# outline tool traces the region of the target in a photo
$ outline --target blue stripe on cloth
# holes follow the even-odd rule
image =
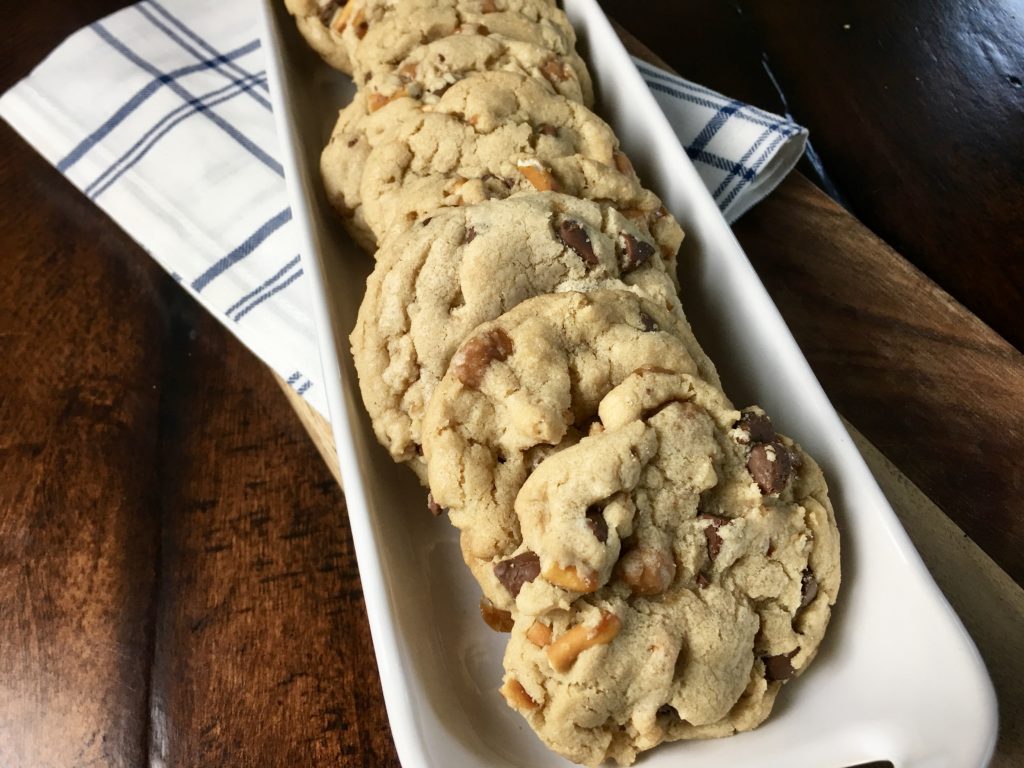
[[[303,395],[307,391],[313,386],[313,381],[307,380],[297,391],[297,395]]]
[[[245,295],[224,311],[226,315],[230,314],[255,296],[263,291],[279,279],[300,261],[300,256],[296,256],[291,260],[275,274],[255,289]]]
[[[216,60],[221,58],[218,50],[188,26],[179,18],[173,14],[165,7],[155,0],[148,0],[148,4],[184,34],[202,48]],[[252,74],[233,61],[224,61],[225,65],[239,76],[245,77]],[[270,91],[268,87],[264,85],[264,90]]]
[[[175,80],[213,66],[210,61],[205,61],[177,69],[155,78],[136,93],[109,118],[81,142],[63,159],[57,163],[57,169],[64,173],[157,91],[170,80]],[[259,40],[254,40],[221,56],[225,61],[243,56],[259,48]]]
[[[680,91],[663,83],[644,79],[648,86],[652,89],[700,106],[717,110],[721,105],[721,96],[716,100],[710,100]],[[738,111],[737,116],[756,125],[775,129],[785,124],[777,118],[765,119]]]
[[[298,381],[302,375],[300,371],[295,371],[287,380],[287,384],[291,385]]]
[[[724,171],[738,175],[748,180],[752,180],[754,176],[753,170],[734,161],[706,150],[692,150],[687,147],[686,151],[691,160],[699,161],[718,169]]]
[[[233,319],[237,322],[256,307],[286,288],[303,275],[303,270],[300,269],[285,281],[270,291],[259,296],[251,303],[235,315]]]
[[[776,148],[787,137],[778,133],[772,142],[765,150],[753,166],[754,177],[761,167],[774,152]],[[752,179],[744,179],[740,181],[720,204],[723,209],[727,208],[736,196]]]
[[[728,120],[730,116],[737,112],[743,105],[741,102],[733,101],[720,107],[712,118],[698,134],[691,143],[690,148],[697,151],[705,148],[708,143]]]
[[[778,134],[774,131],[766,129],[762,132],[758,138],[747,150],[737,162],[744,167],[746,163],[768,137]],[[717,201],[720,196],[738,177],[735,173],[729,172],[716,189],[712,193],[713,198]]]
[[[155,146],[158,141],[177,125],[193,115],[201,113],[240,94],[255,86],[257,81],[239,84],[232,83],[217,90],[186,102],[164,116],[84,190],[91,199],[95,199],[142,159]]]
[[[228,135],[279,176],[284,177],[283,169],[280,163],[217,114],[208,110],[200,112],[228,134]],[[95,22],[91,27],[99,37],[137,66],[156,77],[162,77],[163,73],[151,64],[140,57],[114,36],[99,22]],[[190,92],[175,81],[167,81],[167,86],[183,99],[187,101],[194,98]]]
[[[711,102],[705,101],[695,102],[704,106],[713,107],[726,99],[723,95],[712,90],[647,65],[638,60],[634,59],[635,64],[645,78],[650,77],[671,85],[678,89],[685,89],[710,98]],[[778,122],[779,116],[748,104],[745,104],[740,116],[748,119],[755,115],[768,122]],[[672,95],[689,100],[686,96],[680,93],[673,93]],[[788,123],[795,126],[795,123]]]
[[[197,292],[202,291],[209,283],[233,265],[247,256],[274,232],[293,218],[290,208],[286,208],[263,224],[241,244],[210,267],[191,283],[191,288]]]
[[[212,59],[206,57],[192,46],[145,7],[145,3],[139,3],[136,8],[151,24],[199,61],[209,60],[213,62],[210,68],[233,82],[238,82],[238,78],[235,74],[224,71],[216,62],[216,58]],[[259,94],[254,92],[249,92],[253,99],[269,111],[271,107],[269,102]],[[215,57],[219,56],[219,52],[213,51]],[[243,75],[244,78],[252,75]]]

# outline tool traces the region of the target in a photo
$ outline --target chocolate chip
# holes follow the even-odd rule
[[[710,583],[708,576],[702,571],[697,573],[696,578],[696,582],[699,588],[702,589],[706,588]]]
[[[499,582],[504,586],[513,597],[517,597],[524,584],[532,581],[540,574],[540,562],[539,557],[535,552],[527,551],[519,555],[499,562],[494,565],[494,573]]]
[[[763,413],[751,410],[746,410],[742,414],[740,419],[736,422],[735,427],[748,433],[750,441],[757,443],[768,443],[776,440],[776,434],[769,417]]]
[[[471,227],[467,227],[464,233],[463,243],[467,244],[473,241],[477,235],[477,233],[474,227],[470,226]]]
[[[558,132],[557,128],[551,124],[542,123],[537,126],[536,130],[540,133],[549,136],[557,136]]]
[[[431,493],[428,492],[427,497],[427,509],[434,517],[439,516],[447,512],[446,508],[440,506],[434,499]]]
[[[697,519],[705,520],[709,523],[704,529],[708,555],[710,560],[714,561],[719,554],[723,541],[718,531],[721,527],[730,523],[730,518],[709,514],[700,514]]]
[[[646,263],[655,253],[654,246],[627,233],[623,233],[620,237],[620,247],[619,260],[621,272],[625,274],[634,270]]]
[[[429,225],[433,218],[434,217],[427,217],[421,222],[421,226],[425,227]]]
[[[790,653],[764,657],[762,658],[765,668],[765,678],[768,682],[789,680],[796,672],[791,663],[791,659],[799,650],[799,648]]]
[[[587,265],[597,265],[599,261],[594,251],[589,237],[585,230],[577,221],[565,220],[558,227],[558,237],[563,244],[572,249]]]
[[[465,386],[473,388],[478,387],[490,363],[494,361],[504,361],[513,352],[513,341],[502,328],[494,328],[472,338],[466,342],[453,359],[451,366],[452,372]]]
[[[814,600],[818,592],[818,583],[811,569],[808,567],[803,572],[801,582],[801,595],[802,595],[800,607],[805,608]]]
[[[641,310],[640,313],[640,319],[644,332],[650,332],[659,331],[660,327],[651,315]]]
[[[679,718],[678,712],[674,707],[668,704],[664,704],[657,709],[656,716],[672,716],[676,718]]]
[[[597,540],[603,544],[607,542],[609,532],[607,523],[603,515],[602,509],[591,505],[586,512],[586,523]]]
[[[326,26],[330,25],[335,13],[338,8],[339,4],[336,0],[330,0],[321,10],[319,14],[319,18],[322,24]]]
[[[764,495],[769,495],[781,492],[786,486],[790,478],[792,467],[790,453],[785,446],[777,442],[757,443],[752,449],[746,465],[749,473]]]
[[[346,144],[346,146],[350,148],[354,146],[358,143],[359,139],[358,137],[349,140]]]

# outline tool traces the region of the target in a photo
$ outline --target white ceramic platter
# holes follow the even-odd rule
[[[595,0],[566,0],[565,4],[594,77],[602,116],[613,126],[642,177],[660,195],[688,232],[681,265],[684,305],[700,340],[719,368],[727,392],[737,404],[761,403],[781,430],[801,442],[821,464],[829,483],[842,535],[843,584],[827,638],[808,672],[784,688],[771,718],[758,730],[726,739],[661,746],[642,759],[643,766],[836,768],[876,759],[889,759],[897,766],[982,766],[992,754],[996,730],[996,704],[991,683],[973,643],[930,577],[759,280]],[[569,765],[542,746],[522,719],[497,695],[505,636],[493,633],[478,617],[478,588],[462,564],[454,529],[425,511],[425,493],[409,470],[396,466],[377,444],[362,407],[347,341],[373,261],[348,240],[321,192],[317,162],[339,109],[352,95],[351,81],[323,65],[305,46],[279,0],[262,0],[265,48],[284,161],[319,333],[324,377],[368,615],[390,722],[400,758],[406,767],[543,766]]]

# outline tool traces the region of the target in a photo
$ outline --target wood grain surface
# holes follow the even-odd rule
[[[1019,349],[1024,349],[1024,261],[1024,207],[1024,13],[1020,3],[967,0],[856,3],[809,0],[646,0],[643,4],[622,0],[599,0],[609,13],[684,76],[731,96],[792,117],[810,129],[815,162],[804,163],[805,172],[910,261]]]
[[[0,251],[5,269],[0,295],[0,766],[396,766],[340,491],[266,369],[176,287],[118,228],[4,127],[0,125]],[[805,181],[795,176],[741,222],[736,231],[838,408],[1017,581],[1022,579],[1020,503],[1021,356]],[[1024,610],[1013,582],[864,442],[861,446],[943,588],[967,623],[994,675],[1003,711],[998,766],[1024,763],[1020,660]],[[731,21],[696,1],[691,10],[720,26],[675,23],[653,2],[627,8],[626,26],[670,34],[665,56],[682,49],[704,69],[685,73],[718,87],[763,81],[760,50],[789,51],[785,22],[807,4],[786,2],[751,9],[738,39]],[[982,251],[1002,234],[1009,255],[1020,251],[1011,225],[941,175],[898,194],[880,186],[874,166],[854,159],[835,179],[855,208],[877,231],[911,213],[934,245],[965,215],[989,229],[977,240]],[[779,77],[821,121],[811,127],[827,161],[824,133],[841,150],[848,136],[829,118],[837,103],[873,99],[874,84],[950,70],[956,61],[936,63],[910,45],[907,55],[824,62],[850,71],[840,98],[812,83],[819,64],[802,73],[796,53]],[[68,33],[124,4],[116,0],[43,0],[0,8],[8,38],[0,71],[0,88],[9,87]],[[998,160],[989,172],[925,134],[913,162],[943,156],[958,185],[978,174],[1005,186],[994,207],[1021,201],[1024,182],[1011,172],[1021,154],[982,131],[979,146]],[[946,288],[964,301],[989,269],[965,236],[948,240],[978,268]],[[978,39],[1006,39],[989,13],[977,15]],[[808,20],[799,37],[819,53],[830,38]],[[936,35],[943,7],[922,3],[922,24]],[[731,35],[726,57],[710,31]],[[888,141],[883,125],[869,137],[876,147]],[[859,11],[891,20],[885,5]],[[950,189],[957,193],[957,210],[948,215]],[[984,97],[975,107],[999,111]]]

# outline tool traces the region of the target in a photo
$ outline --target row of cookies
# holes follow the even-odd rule
[[[564,15],[553,3],[536,0],[353,0],[346,4],[286,0],[310,42],[329,62],[352,73],[361,91],[342,112],[322,163],[326,190],[354,238],[378,258],[351,340],[362,394],[379,438],[397,461],[408,463],[431,488],[430,506],[460,528],[463,556],[484,592],[483,612],[493,626],[510,631],[502,693],[550,747],[577,762],[632,761],[637,753],[665,740],[719,736],[754,727],[767,716],[779,687],[814,657],[839,587],[838,536],[820,469],[758,410],[736,411],[723,394],[714,367],[694,338],[676,294],[676,255],[683,233],[654,194],[643,188],[609,127],[590,111],[590,80]]]

